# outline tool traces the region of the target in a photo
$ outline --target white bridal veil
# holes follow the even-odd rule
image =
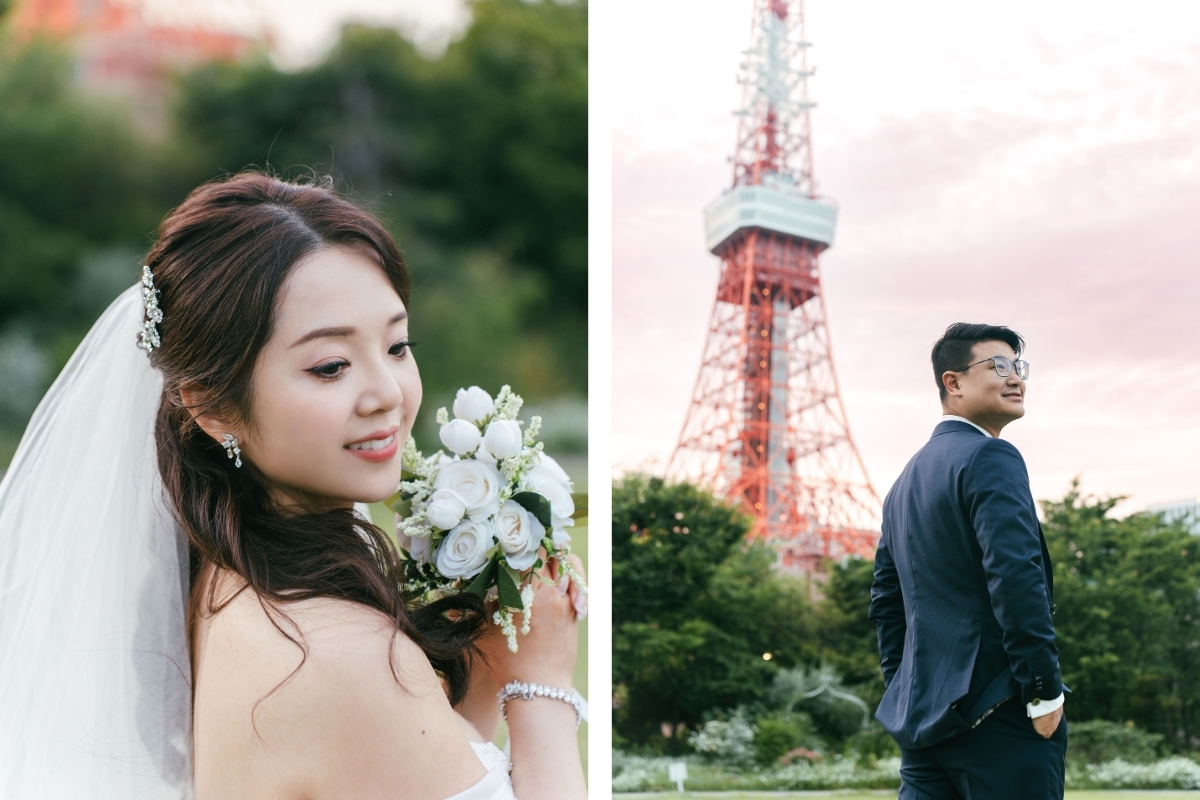
[[[0,488],[0,800],[119,800],[191,798],[190,673],[184,626],[187,583],[186,543],[168,510],[157,468],[153,430],[162,381],[136,342],[144,316],[139,284],[114,301],[90,331],[35,412]]]

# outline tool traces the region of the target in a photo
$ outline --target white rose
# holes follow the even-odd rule
[[[499,506],[498,494],[505,481],[494,467],[477,460],[469,459],[449,463],[442,467],[434,483],[435,491],[450,490],[458,494],[466,505],[466,514],[473,520],[485,519],[495,513]]]
[[[562,468],[557,461],[542,451],[538,456],[538,461],[539,465],[544,466],[568,488],[569,492],[572,487],[572,482],[568,474]]]
[[[539,464],[527,473],[526,482],[529,489],[545,497],[550,502],[553,526],[555,530],[575,524],[571,517],[575,510],[571,495],[569,482],[561,481],[560,474],[565,475],[560,468],[556,470],[544,464]]]
[[[476,423],[480,423],[490,415],[494,409],[493,399],[487,392],[477,386],[473,386],[467,389],[458,389],[452,409],[456,418]]]
[[[445,489],[434,492],[426,508],[426,514],[430,523],[436,527],[445,530],[455,527],[462,519],[466,511],[466,504],[462,496],[452,490]]]
[[[472,577],[478,574],[487,563],[487,552],[493,545],[493,527],[489,521],[464,521],[449,532],[438,548],[436,555],[436,566],[439,572],[448,578]]]
[[[509,420],[498,420],[490,423],[483,438],[490,454],[497,458],[507,458],[520,454],[522,447],[522,436],[519,424],[515,421]]]
[[[453,452],[459,455],[470,453],[478,447],[481,441],[481,437],[478,427],[473,423],[463,419],[455,419],[440,427],[439,436],[443,444]]]
[[[495,530],[497,539],[509,565],[515,569],[522,570],[529,568],[536,561],[541,540],[545,534],[545,529],[533,515],[516,501],[508,500],[501,506],[495,518]]]
[[[561,527],[556,527],[552,533],[552,539],[553,545],[557,548],[561,548],[572,540],[572,536]],[[574,520],[570,520],[569,525],[574,526]]]

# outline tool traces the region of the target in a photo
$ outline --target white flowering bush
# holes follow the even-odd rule
[[[757,728],[738,713],[727,720],[709,720],[689,736],[688,743],[696,752],[712,761],[740,766],[753,764],[755,754],[754,739]]]
[[[858,763],[855,759],[836,757],[819,762],[798,761],[788,766],[766,771],[761,779],[777,790],[848,789],[897,788],[900,784],[900,758],[883,759],[871,764]]]
[[[877,789],[898,788],[900,781],[898,758],[874,760],[838,756],[815,762],[799,761],[789,766],[760,769],[735,767],[690,755],[687,759],[689,776],[684,787],[690,791],[783,791]],[[1200,790],[1200,764],[1186,757],[1173,757],[1146,764],[1135,764],[1116,759],[1100,764],[1067,766],[1066,788],[1073,790],[1101,789],[1124,790]],[[674,787],[668,779],[668,765],[680,758],[635,756],[615,751],[613,755],[613,792],[671,791]]]
[[[613,753],[613,792],[671,791],[674,787],[668,779],[668,764],[681,760],[687,761],[689,777],[684,788],[690,791],[782,791],[846,789],[885,789],[899,787],[899,758],[894,758],[867,763],[837,756],[825,761],[796,763],[790,766],[761,769],[740,769],[692,756],[686,759],[634,756],[618,752]]]
[[[1088,764],[1067,768],[1067,789],[1200,789],[1200,764],[1185,757],[1173,757],[1150,763],[1142,764],[1129,763],[1119,758],[1099,764]]]
[[[529,632],[533,594],[532,580],[545,580],[536,572],[549,557],[557,560],[564,580],[573,580],[586,595],[587,588],[582,577],[569,563],[571,537],[567,531],[580,515],[569,477],[544,451],[538,436],[542,419],[534,415],[523,432],[518,416],[524,401],[506,385],[494,399],[478,386],[458,390],[453,406],[453,419],[445,408],[438,409],[439,437],[452,456],[441,450],[426,458],[410,436],[402,455],[403,476],[397,493],[387,502],[398,515],[397,536],[403,554],[406,588],[431,600],[454,591],[468,591],[498,602],[493,621],[503,629],[510,651],[518,650],[515,614],[522,613],[521,632]]]
[[[613,775],[611,787],[613,792],[634,792],[653,791],[667,788],[670,784],[667,779],[667,764],[675,759],[636,756],[613,751]]]

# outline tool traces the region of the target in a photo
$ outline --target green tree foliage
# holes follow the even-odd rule
[[[802,712],[777,712],[761,717],[757,721],[753,741],[756,761],[763,766],[769,766],[777,764],[783,756],[791,751],[801,748],[818,753],[825,745],[817,733],[810,716]]]
[[[685,730],[697,727],[709,710],[730,708],[761,700],[778,666],[790,666],[809,656],[814,620],[803,583],[780,576],[773,569],[774,556],[765,546],[743,544],[750,520],[693,486],[632,474],[615,484],[613,494],[613,677],[617,700],[615,723],[620,738],[635,745],[680,749]]]
[[[614,675],[617,731],[627,744],[678,749],[681,729],[696,729],[703,720],[738,715],[758,726],[754,746],[760,760],[769,760],[793,738],[788,713],[803,713],[830,748],[881,757],[895,751],[876,724],[862,725],[862,714],[850,703],[823,696],[798,703],[789,701],[828,679],[876,707],[882,695],[875,630],[866,617],[873,567],[870,560],[850,559],[828,566],[827,578],[813,586],[816,602],[809,602],[805,585],[776,574],[770,551],[742,543],[750,522],[694,487],[634,474],[614,486]],[[1066,709],[1083,760],[1103,760],[1119,750],[1144,761],[1159,751],[1196,751],[1200,736],[1200,538],[1149,513],[1114,519],[1110,513],[1120,499],[1083,498],[1075,485],[1060,501],[1043,501],[1044,529],[1054,566],[1057,613],[1054,619],[1064,682],[1073,690]]]
[[[1057,612],[1054,619],[1064,681],[1074,692],[1068,697],[1067,712],[1072,720],[1132,721],[1141,728],[1164,735],[1166,744],[1175,750],[1195,750],[1200,732],[1200,541],[1178,525],[1168,525],[1155,515],[1135,514],[1116,520],[1109,513],[1121,498],[1101,499],[1081,497],[1077,483],[1061,501],[1043,501],[1045,531],[1054,565]]]
[[[85,252],[130,243],[144,247],[144,231],[156,223],[153,162],[145,158],[139,141],[119,110],[84,97],[72,87],[70,61],[63,53],[41,42],[25,49],[0,53],[0,330],[17,321],[38,327],[38,334],[70,324],[75,312],[82,310],[75,289]],[[135,281],[136,265],[129,265],[127,285]]]
[[[306,71],[284,72],[265,61],[249,64],[214,64],[183,77],[177,108],[180,159],[190,163],[188,184],[254,166],[292,175],[314,168],[329,174],[382,215],[406,251],[414,274],[413,331],[433,385],[451,387],[466,365],[479,382],[511,380],[517,390],[535,397],[586,391],[587,5],[515,0],[481,0],[471,5],[475,20],[465,37],[437,59],[427,59],[394,31],[348,26],[328,59]],[[488,358],[479,358],[466,342],[489,340]]]
[[[1069,725],[1069,745],[1066,758],[1072,764],[1097,764],[1119,759],[1129,763],[1148,763],[1156,760],[1163,736],[1142,731],[1130,722],[1122,724],[1105,720],[1071,721]]]
[[[19,46],[0,37],[0,367],[24,364],[19,391],[0,386],[0,464],[4,463],[30,409],[28,397],[37,398],[106,304],[137,279],[139,263],[161,218],[198,184],[253,166],[289,178],[330,173],[342,189],[377,213],[396,236],[413,271],[412,329],[430,407],[449,402],[454,387],[476,382],[494,392],[506,381],[531,401],[586,394],[587,3],[478,0],[470,7],[475,20],[464,36],[438,57],[426,57],[394,31],[349,25],[328,57],[306,70],[283,71],[266,60],[208,65],[178,76],[169,118],[156,134],[135,127],[127,102],[87,94],[73,83],[70,52],[42,43]],[[432,444],[433,414],[423,414],[424,444]]]
[[[1195,750],[1200,726],[1200,541],[1177,525],[1166,525],[1155,515],[1135,514],[1118,520],[1109,515],[1120,499],[1082,498],[1076,485],[1061,501],[1043,501],[1044,529],[1054,567],[1057,610],[1054,620],[1064,682],[1072,689],[1066,709],[1071,722],[1091,720],[1133,721],[1138,727],[1163,735],[1172,750]],[[822,602],[817,605],[821,655],[874,707],[883,692],[874,627],[866,619],[873,565],[868,560],[850,560],[831,567]]]
[[[828,564],[828,579],[822,588],[823,600],[817,606],[820,658],[840,675],[844,681],[874,709],[882,698],[883,686],[876,627],[867,617],[874,565],[872,560],[854,557]]]

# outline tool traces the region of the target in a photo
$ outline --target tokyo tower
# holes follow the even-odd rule
[[[803,0],[756,0],[751,47],[745,51],[739,81],[743,87],[731,186],[705,209],[707,247],[722,263],[700,370],[679,441],[666,470],[670,479],[698,483],[739,504],[756,520],[751,534],[777,545],[782,568],[806,573],[818,569],[821,558],[855,554],[871,557],[875,546],[880,505],[850,432],[835,373],[818,258],[833,242],[837,207],[816,193],[807,80],[814,72],[808,68]]]

